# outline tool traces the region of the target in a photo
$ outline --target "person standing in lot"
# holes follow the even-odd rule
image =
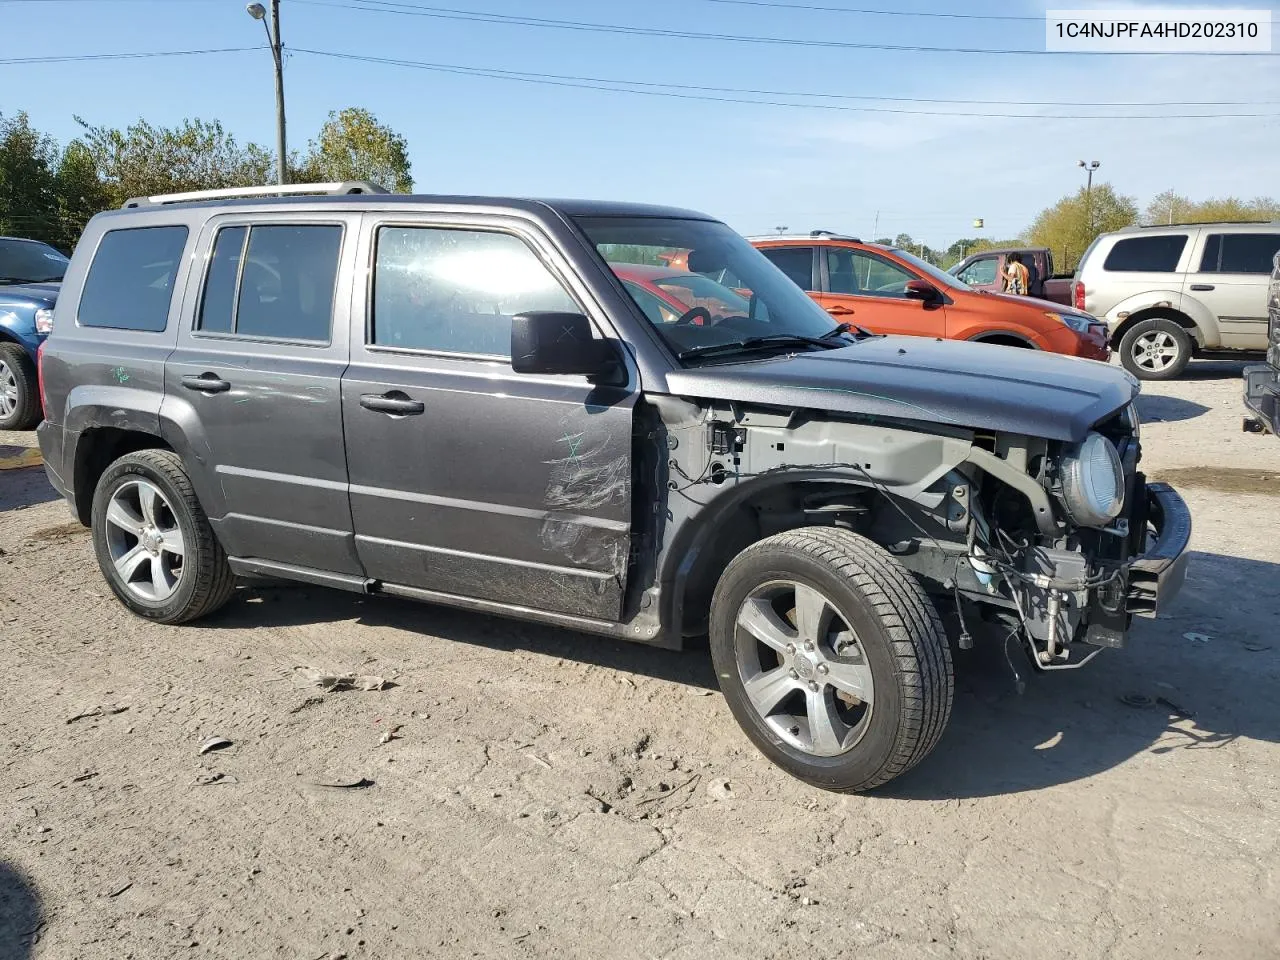
[[[1029,290],[1029,270],[1022,262],[1022,258],[1019,253],[1013,252],[1008,255],[1006,266],[1003,272],[1004,292],[1016,295],[1027,295]]]

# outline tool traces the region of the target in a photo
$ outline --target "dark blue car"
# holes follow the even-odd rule
[[[0,236],[0,430],[22,430],[34,428],[43,418],[37,380],[37,350],[52,328],[54,306],[69,260],[55,248],[37,241]]]

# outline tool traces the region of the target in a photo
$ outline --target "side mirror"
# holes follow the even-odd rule
[[[606,341],[593,338],[590,322],[583,314],[538,311],[520,314],[512,317],[511,336],[511,365],[516,372],[535,374],[580,374],[590,376],[604,375],[616,367],[617,357],[612,346]]]
[[[913,279],[906,282],[904,290],[905,296],[910,299],[920,300],[926,305],[942,302],[942,296],[939,290],[929,282],[921,279]]]

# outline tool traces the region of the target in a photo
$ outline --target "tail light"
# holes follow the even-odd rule
[[[1074,307],[1082,311],[1086,310],[1085,303],[1085,287],[1082,281],[1076,281],[1074,285]]]
[[[45,390],[45,380],[43,372],[43,362],[47,341],[42,341],[39,345],[37,351],[37,374],[38,390],[40,398],[42,410],[42,414],[47,413],[48,405]]]

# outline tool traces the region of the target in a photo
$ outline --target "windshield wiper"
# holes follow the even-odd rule
[[[826,340],[833,340],[838,336],[847,332],[855,332],[863,338],[870,338],[880,336],[855,323],[845,321],[833,329],[821,335],[819,339]]]
[[[822,349],[839,348],[839,344],[823,338],[789,334],[749,337],[737,341],[693,347],[677,354],[678,359],[682,360],[725,353],[731,353],[780,346],[816,346]]]

